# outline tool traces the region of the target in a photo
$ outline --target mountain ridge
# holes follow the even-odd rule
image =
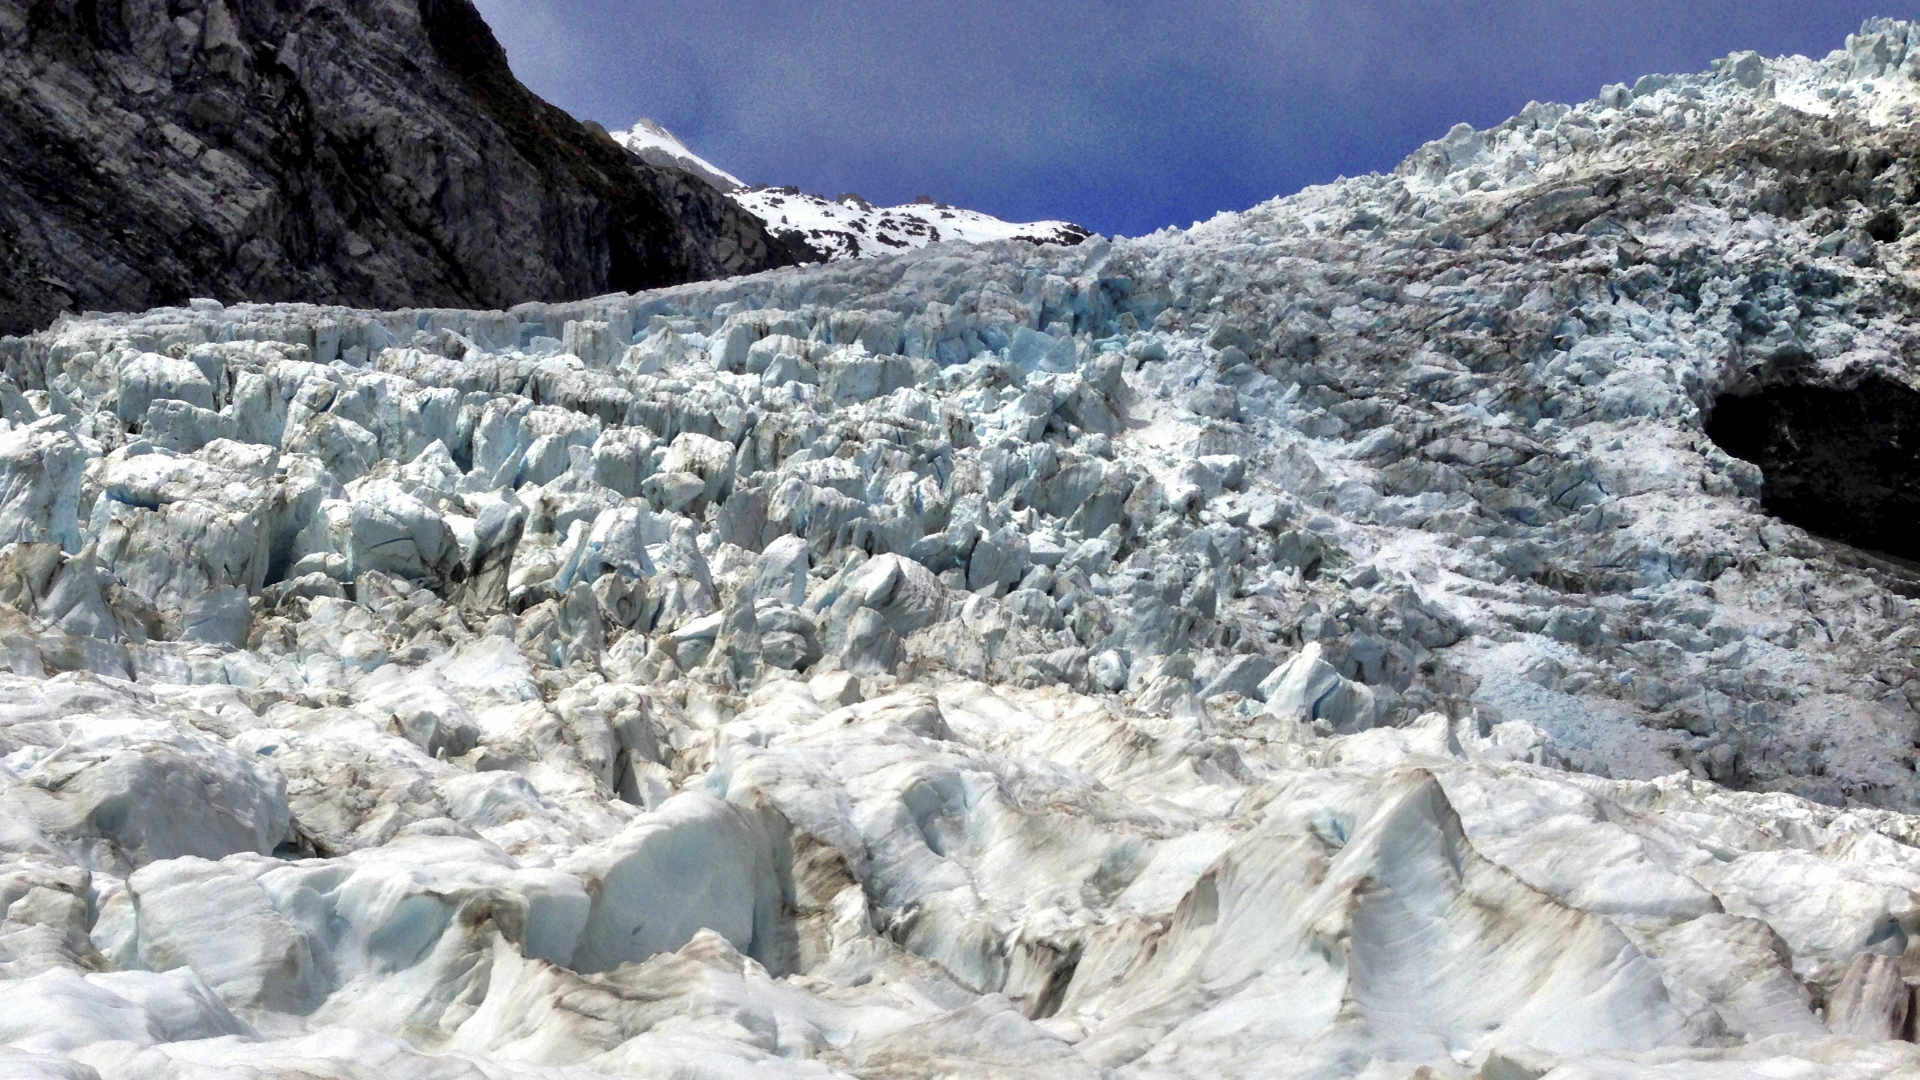
[[[103,6],[64,0],[0,8],[0,68],[7,154],[0,161],[0,230],[15,257],[0,272],[0,330],[37,329],[63,308],[130,309],[208,295],[231,299],[306,299],[389,307],[422,304],[501,306],[534,298],[564,299],[770,267],[808,257],[700,186],[631,159],[514,81],[499,45],[468,0],[356,0],[338,5],[282,0],[231,7],[224,0]]]
[[[853,193],[830,199],[789,186],[750,185],[698,155],[657,121],[644,118],[630,128],[614,134],[614,139],[646,160],[683,169],[707,181],[764,222],[772,233],[807,245],[827,260],[878,257],[946,241],[977,243],[1011,239],[1043,244],[1072,245],[1091,237],[1091,231],[1070,222],[1055,220],[1013,223],[979,211],[962,209],[924,197],[914,203],[888,207],[877,206]]]

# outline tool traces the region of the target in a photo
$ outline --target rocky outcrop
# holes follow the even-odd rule
[[[468,0],[214,0],[38,1],[0,5],[0,251],[0,333],[38,328],[64,309],[140,309],[206,295],[226,300],[303,300],[385,307],[431,304],[497,308],[530,299],[562,300],[752,271],[812,257],[804,247],[772,238],[751,215],[682,171],[648,166],[519,85],[487,27]]]
[[[1813,532],[1872,551],[1920,561],[1920,440],[1920,391],[1877,371],[1866,370],[1836,378],[1833,373],[1807,372],[1798,381],[1782,382],[1720,397],[1713,410],[1706,431],[1725,450],[1760,467],[1765,477],[1762,500],[1770,511]]]

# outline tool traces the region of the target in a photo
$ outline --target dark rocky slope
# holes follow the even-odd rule
[[[0,4],[0,252],[0,333],[33,329],[65,309],[137,309],[203,295],[226,299],[296,299],[378,306],[450,305],[496,307],[531,299],[565,299],[759,270],[809,256],[704,184],[680,172],[647,165],[518,84],[500,47],[468,0],[3,0]]]

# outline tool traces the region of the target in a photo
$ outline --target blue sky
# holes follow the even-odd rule
[[[1853,0],[1480,0],[1202,0],[1191,8],[1171,0],[1055,0],[1051,2],[760,0],[476,0],[525,83],[576,115],[614,127],[654,116],[705,157],[750,182],[791,184],[833,196],[849,190],[888,204],[925,194],[1013,219],[1068,218],[1102,232],[1132,235],[1199,220],[1342,175],[1385,169],[1456,123],[1496,124],[1532,100],[1578,101],[1645,73],[1698,70],[1733,50],[1824,55],[1874,13],[1913,16],[1920,12]]]

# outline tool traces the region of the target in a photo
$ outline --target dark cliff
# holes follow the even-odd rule
[[[0,333],[36,328],[66,309],[141,309],[203,295],[228,300],[302,300],[370,307],[501,306],[532,299],[565,299],[760,270],[813,255],[769,234],[757,220],[707,185],[678,171],[650,166],[527,90],[511,74],[504,53],[469,0],[0,0]]]

